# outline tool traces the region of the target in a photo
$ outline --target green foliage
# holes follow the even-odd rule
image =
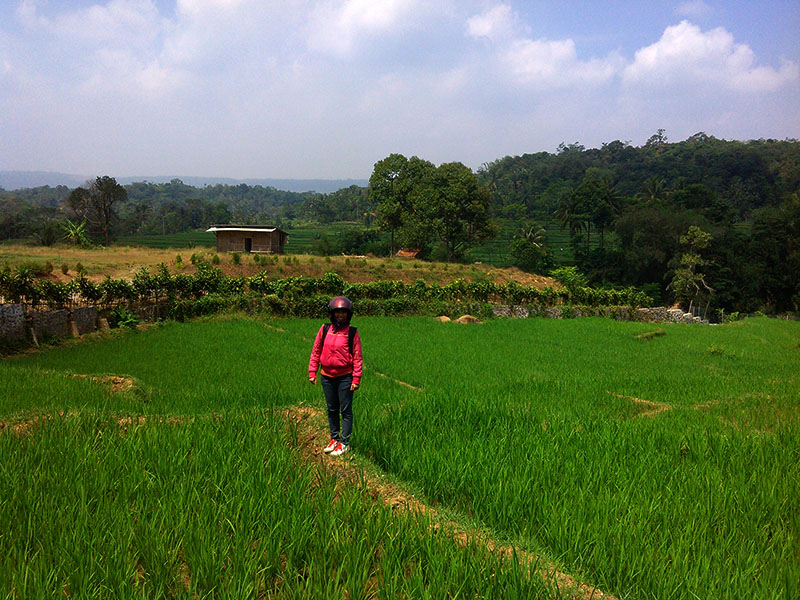
[[[106,278],[97,285],[81,274],[68,284],[36,279],[30,269],[11,270],[5,267],[0,273],[0,294],[11,301],[35,305],[42,301],[52,306],[61,306],[67,303],[101,305],[105,308],[127,307],[137,302],[146,304],[168,302],[180,319],[238,306],[245,310],[266,306],[273,308],[280,314],[299,316],[317,316],[325,314],[327,299],[343,293],[357,303],[365,300],[371,314],[384,315],[422,313],[426,314],[433,310],[431,302],[475,303],[479,312],[486,303],[551,306],[559,304],[579,304],[589,306],[623,305],[642,306],[651,304],[651,299],[637,289],[606,290],[574,285],[563,290],[518,285],[512,281],[507,284],[496,284],[486,280],[469,282],[459,278],[444,286],[419,280],[412,284],[385,280],[366,283],[346,283],[338,273],[328,272],[321,278],[297,277],[272,279],[265,270],[251,277],[226,277],[221,270],[206,263],[198,263],[196,274],[171,274],[163,262],[153,274],[146,267],[137,271],[131,281]],[[578,282],[586,280],[573,275],[573,279]],[[271,297],[266,304],[262,301],[265,296]],[[397,262],[396,268],[402,268],[402,263]]]
[[[575,267],[570,266],[568,267],[560,267],[551,271],[550,275],[555,279],[565,286],[568,290],[573,291],[579,288],[584,288],[588,286],[588,282],[585,276]]]
[[[231,255],[232,264],[237,265],[241,264],[241,257],[240,253],[234,251]]]
[[[86,220],[84,220],[79,223],[67,219],[65,223],[62,224],[63,230],[63,239],[68,243],[83,248],[88,248],[92,246],[91,240],[89,240],[86,230]]]
[[[45,279],[40,279],[35,282],[37,292],[35,296],[45,303],[49,309],[62,309],[70,303],[72,292],[74,288],[70,285],[64,285]]]
[[[545,273],[552,262],[548,254],[546,243],[546,230],[536,222],[526,222],[517,232],[511,245],[511,255],[514,261],[514,265],[526,271],[533,273]]]
[[[395,254],[395,232],[404,246],[422,249],[431,246],[437,241],[441,243],[447,260],[463,255],[467,248],[489,235],[490,229],[486,214],[489,201],[489,190],[480,183],[472,171],[460,163],[446,163],[436,167],[431,163],[417,157],[407,158],[399,154],[393,154],[375,164],[370,180],[370,200],[375,206],[381,228],[391,234],[390,253]]]
[[[680,242],[687,251],[679,257],[680,264],[675,270],[670,286],[677,300],[687,305],[690,313],[694,303],[702,294],[709,296],[713,291],[705,281],[705,275],[696,269],[710,264],[708,260],[702,258],[700,254],[710,246],[712,238],[711,234],[705,232],[696,226],[691,226],[686,235],[680,237]]]
[[[111,313],[111,326],[116,327],[131,329],[136,329],[139,321],[136,315],[125,308],[120,306],[114,309]]]
[[[60,230],[58,223],[54,221],[48,221],[43,224],[38,232],[34,236],[37,243],[43,246],[52,246],[58,242]]]
[[[84,229],[84,234],[90,234],[96,238],[101,238],[106,245],[110,244],[112,229],[116,223],[117,216],[115,207],[127,200],[127,193],[125,188],[112,177],[106,176],[99,176],[93,181],[89,182],[86,188],[78,187],[73,190],[66,199],[65,204],[74,216],[82,221]]]

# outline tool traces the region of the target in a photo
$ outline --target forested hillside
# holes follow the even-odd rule
[[[530,224],[554,218],[571,231],[575,265],[595,283],[642,286],[659,300],[704,303],[729,310],[797,311],[800,307],[800,142],[793,140],[724,141],[699,133],[679,143],[669,143],[661,130],[639,148],[616,140],[594,150],[575,144],[560,147],[556,154],[542,153],[504,158],[485,165],[478,174],[492,191],[493,214],[529,224],[519,232],[516,242],[523,250],[525,233],[531,231]],[[528,259],[533,266],[548,250],[527,243]]]
[[[393,245],[413,245],[424,256],[462,260],[479,252],[481,245],[504,248],[508,261],[532,272],[545,273],[567,259],[594,285],[642,287],[658,301],[733,311],[798,312],[800,303],[800,143],[796,140],[725,141],[701,133],[672,144],[661,129],[639,148],[618,140],[590,150],[578,144],[562,145],[555,151],[502,158],[482,166],[476,174],[477,188],[457,162],[436,167],[422,159],[392,155],[376,164],[372,188],[352,186],[327,194],[290,192],[248,184],[194,187],[176,179],[168,183],[138,182],[124,185],[125,197],[108,205],[107,216],[92,216],[91,196],[65,186],[0,191],[0,239],[29,239],[51,245],[84,220],[88,239],[103,243],[106,236],[173,234],[205,228],[215,221],[278,225],[285,229],[319,227],[312,249],[321,253],[387,253]],[[448,234],[430,224],[447,213],[461,193],[465,218],[456,215],[447,225]],[[571,242],[559,235],[558,248],[553,247],[553,227],[570,234]],[[403,160],[405,173],[387,168],[395,157]],[[460,238],[453,231],[453,223],[464,230]]]

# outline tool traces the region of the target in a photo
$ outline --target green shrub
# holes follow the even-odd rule
[[[16,267],[18,272],[25,271],[29,273],[34,277],[43,277],[49,275],[53,270],[53,264],[49,261],[40,261],[30,260],[22,263]]]
[[[110,325],[113,327],[136,329],[139,321],[137,316],[123,307],[118,307],[111,312]]]
[[[568,289],[571,290],[581,287],[588,287],[588,279],[574,266],[566,266],[564,267],[560,267],[551,271],[550,275]]]

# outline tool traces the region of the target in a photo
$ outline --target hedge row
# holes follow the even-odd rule
[[[329,295],[316,295],[299,299],[280,298],[273,294],[264,296],[251,294],[236,296],[227,296],[216,294],[212,294],[196,300],[186,299],[176,300],[170,304],[167,313],[168,318],[181,321],[195,317],[231,310],[291,317],[326,318]],[[467,313],[486,318],[492,317],[492,304],[475,302],[437,301],[423,301],[411,298],[390,298],[388,299],[365,299],[358,302],[356,309],[359,316],[445,315],[455,318]]]
[[[295,307],[290,314],[311,314],[310,307],[316,306],[320,299],[342,294],[353,300],[362,315],[374,301],[381,301],[383,306],[397,305],[392,314],[419,309],[420,304],[461,303],[553,306],[558,305],[608,306],[612,305],[649,306],[652,300],[642,292],[632,288],[613,290],[584,287],[562,288],[523,286],[515,283],[469,282],[459,278],[448,285],[428,284],[421,280],[409,285],[401,281],[379,281],[367,283],[347,283],[338,274],[330,272],[319,278],[299,277],[272,279],[264,272],[251,277],[227,277],[218,269],[202,262],[194,274],[171,274],[163,263],[153,274],[144,267],[130,280],[108,278],[96,284],[81,276],[66,284],[35,278],[26,272],[16,272],[6,268],[0,272],[0,294],[5,302],[21,303],[32,308],[43,306],[54,308],[79,305],[94,305],[102,308],[168,302],[176,307],[194,305],[201,299],[206,303],[225,302],[232,304],[249,303],[257,299],[263,302],[276,304],[274,312],[283,312],[290,306]]]

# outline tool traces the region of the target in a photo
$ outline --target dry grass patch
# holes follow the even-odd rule
[[[540,288],[559,285],[550,278],[526,273],[516,268],[502,269],[480,264],[471,265],[399,260],[391,258],[355,258],[342,256],[326,257],[290,254],[279,256],[276,263],[271,255],[263,255],[256,265],[255,255],[240,254],[240,264],[234,264],[232,253],[220,253],[217,267],[227,276],[252,276],[263,271],[276,278],[301,276],[306,277],[322,277],[326,272],[334,271],[347,281],[353,283],[364,283],[379,280],[403,281],[409,285],[420,279],[428,283],[448,284],[457,279],[469,281],[485,280],[503,284],[513,281],[521,285],[531,285]],[[196,267],[191,262],[191,255],[196,254],[209,262],[216,251],[207,247],[158,249],[145,247],[115,246],[82,249],[74,246],[58,245],[49,247],[18,244],[0,244],[0,264],[7,263],[12,268],[30,261],[51,262],[54,268],[48,278],[55,281],[70,281],[77,276],[77,263],[83,264],[89,280],[98,282],[108,276],[114,279],[130,279],[143,267],[153,269],[164,263],[172,273],[196,273]],[[68,275],[62,274],[60,267],[63,263],[69,267]],[[178,255],[182,257],[182,263],[175,262]]]

